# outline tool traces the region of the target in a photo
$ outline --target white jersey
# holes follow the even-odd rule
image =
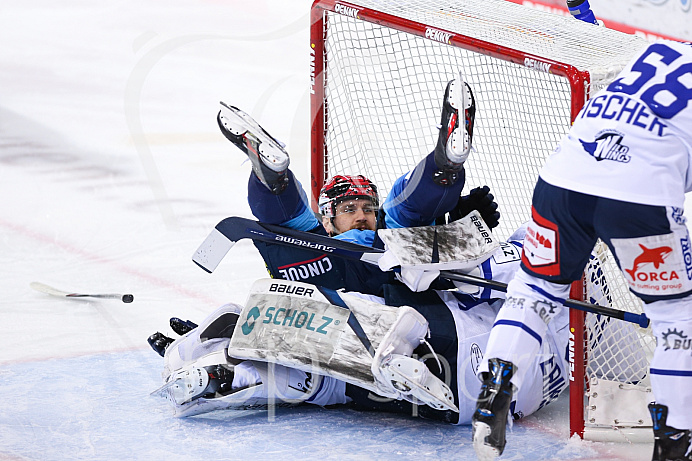
[[[480,390],[481,382],[477,375],[479,367],[485,353],[490,331],[502,301],[497,299],[479,304],[468,310],[464,310],[448,296],[445,303],[454,317],[458,341],[457,365],[459,425],[470,424]],[[540,353],[536,355],[531,368],[532,372],[527,374],[524,384],[514,397],[516,403],[512,409],[512,414],[518,417],[528,416],[554,400],[567,388],[569,364],[567,360],[568,326],[568,309],[562,309],[560,314],[549,324],[547,337],[542,343]]]
[[[660,206],[683,207],[684,194],[692,189],[692,101],[692,44],[660,40],[642,51],[618,76],[610,85],[588,101],[578,115],[571,130],[562,140],[541,171],[540,177],[549,184],[578,192],[629,202]]]

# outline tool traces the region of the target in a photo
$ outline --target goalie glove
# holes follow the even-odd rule
[[[494,201],[494,196],[490,193],[490,189],[487,185],[482,187],[478,187],[470,191],[469,195],[461,196],[455,208],[449,212],[449,221],[453,222],[465,216],[473,210],[477,210],[489,228],[493,228],[497,227],[499,223],[500,214],[497,210],[499,205]]]

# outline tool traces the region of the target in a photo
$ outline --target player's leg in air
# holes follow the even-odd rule
[[[472,139],[476,108],[474,97],[470,87],[461,76],[448,82],[443,98],[440,128],[437,143],[433,151],[428,155],[410,172],[396,180],[383,206],[384,227],[395,228],[433,225],[436,219],[453,210],[458,203],[465,181],[464,165],[472,149]]]
[[[289,168],[290,158],[282,143],[275,139],[250,116],[236,107],[222,103],[217,118],[217,123],[223,135],[243,152],[247,155],[252,165],[252,170],[248,182],[248,201],[254,216],[261,222],[281,225],[298,230],[309,231],[318,227],[320,223],[315,217],[311,210],[304,190]]]

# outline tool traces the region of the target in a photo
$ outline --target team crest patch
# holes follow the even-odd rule
[[[674,233],[662,235],[627,239],[612,239],[612,243],[621,265],[624,277],[633,291],[640,294],[649,295],[672,295],[686,292],[692,289],[692,283],[688,277],[685,261],[685,249]]]
[[[545,275],[559,275],[559,233],[556,225],[540,216],[533,207],[532,209],[532,220],[528,225],[524,243],[522,261],[535,272]]]
[[[589,142],[579,139],[585,151],[587,152],[598,161],[609,160],[624,163],[629,163],[631,159],[628,146],[622,144],[623,134],[614,130],[603,130],[593,142]]]

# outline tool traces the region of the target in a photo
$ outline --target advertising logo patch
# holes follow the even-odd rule
[[[557,226],[553,223],[543,218],[532,207],[532,220],[527,227],[527,231],[524,242],[522,261],[535,272],[546,275],[559,275],[559,236]]]
[[[662,334],[664,342],[664,351],[673,350],[688,350],[692,349],[692,339],[685,335],[683,331],[679,331],[675,328]]]
[[[643,266],[649,264],[653,264],[655,269],[659,269],[664,263],[664,258],[668,256],[673,250],[670,246],[665,246],[654,248],[648,248],[640,243],[641,252],[634,260],[633,265],[631,269],[624,269],[634,281],[639,280],[645,281],[650,276],[646,273],[642,272],[638,274],[638,270]],[[678,274],[673,274],[674,277]]]
[[[259,308],[255,306],[248,312],[246,322],[242,326],[242,331],[244,335],[250,334],[254,328],[256,320],[260,317],[260,312]]]
[[[670,233],[662,235],[627,239],[623,238],[611,240],[622,269],[625,279],[635,293],[646,295],[665,295],[680,294],[692,290],[692,282],[688,275],[689,244],[678,234]]]
[[[594,157],[597,161],[610,160],[622,163],[629,163],[632,157],[628,155],[629,147],[622,144],[623,136],[619,131],[603,131],[593,142],[588,142],[583,140],[579,140],[587,153]]]

